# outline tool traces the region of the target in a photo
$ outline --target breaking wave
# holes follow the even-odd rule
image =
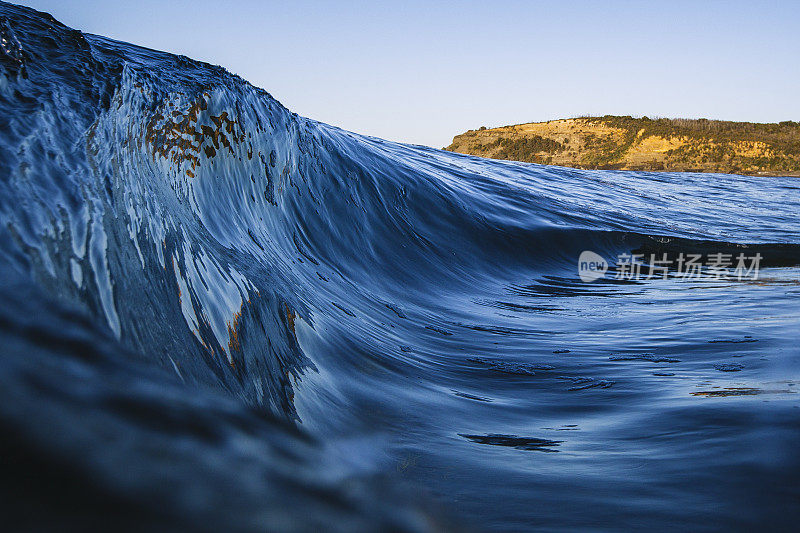
[[[793,281],[800,258],[797,179],[580,170],[487,160],[365,137],[300,117],[260,89],[217,66],[77,32],[33,10],[2,4],[0,10],[0,273],[3,277],[2,421],[8,458],[51,481],[29,484],[9,502],[24,510],[45,484],[69,494],[63,507],[54,489],[35,518],[17,512],[19,520],[54,524],[62,512],[91,525],[96,513],[87,502],[98,498],[122,523],[212,529],[437,529],[444,513],[496,529],[587,525],[575,512],[590,502],[623,524],[662,519],[669,513],[636,497],[638,480],[611,458],[615,446],[599,433],[582,441],[566,431],[616,424],[627,400],[649,397],[668,411],[683,384],[663,389],[650,367],[678,366],[694,382],[717,374],[724,337],[746,338],[715,312],[718,300],[691,301],[704,326],[675,323],[661,307],[649,315],[597,314],[621,301],[634,307],[685,298],[681,287],[610,279],[584,284],[576,276],[578,254],[589,249],[610,260],[622,253],[760,253],[774,281],[765,297],[776,308],[770,347],[789,350]],[[571,454],[581,463],[593,448],[628,506],[579,491],[604,486],[598,470],[579,484],[571,466],[555,463]],[[683,457],[679,443],[661,443],[661,456],[649,468],[656,500],[678,502],[689,496],[672,492],[670,479],[683,479],[669,457]],[[794,382],[761,386],[772,378],[750,375],[746,390],[788,391]],[[709,395],[682,394],[681,402],[718,401],[728,383],[714,383]],[[507,472],[516,498],[482,492]],[[564,497],[559,505],[524,507],[542,496],[543,486]],[[696,415],[700,424],[728,416],[705,405]],[[668,412],[667,432],[687,427],[676,410]],[[693,503],[676,512],[689,523],[703,510]],[[789,382],[797,377],[797,361],[784,366]],[[723,477],[741,457],[715,466]],[[740,298],[742,283],[732,283],[726,296]],[[766,503],[743,520],[756,519],[772,507]],[[691,364],[686,353],[694,343],[702,348]],[[422,497],[409,497],[419,485],[427,488]]]

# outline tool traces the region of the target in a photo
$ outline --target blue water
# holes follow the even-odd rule
[[[581,170],[483,159],[365,137],[295,115],[262,90],[215,66],[78,32],[32,10],[0,3],[0,338],[0,409],[3,503],[10,526],[95,528],[101,514],[119,529],[212,530],[454,530],[691,529],[793,528],[800,517],[800,347],[800,183],[796,178]],[[762,254],[758,279],[681,278],[674,270],[666,279],[616,279],[618,255],[634,252]],[[588,249],[612,264],[605,278],[587,284],[578,277],[578,256]]]

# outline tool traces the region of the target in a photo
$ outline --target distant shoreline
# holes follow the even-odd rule
[[[791,121],[772,124],[718,121],[703,119],[654,119],[623,116],[581,117],[474,130],[457,135],[445,150],[488,158],[548,164],[575,168],[649,171],[722,173],[771,177],[800,177],[800,123]]]

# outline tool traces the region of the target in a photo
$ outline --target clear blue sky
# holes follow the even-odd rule
[[[615,114],[722,119],[765,122],[800,119],[800,1],[777,2],[623,1],[493,1],[325,1],[21,0],[26,5],[49,12],[64,23],[78,29],[219,64],[266,89],[294,112],[357,132],[400,141],[443,147],[455,134],[483,125],[494,126],[588,114]]]

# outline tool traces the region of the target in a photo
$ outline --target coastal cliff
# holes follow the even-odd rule
[[[455,137],[445,150],[490,158],[540,163],[578,168],[662,171],[711,172],[766,175],[800,176],[800,123],[789,121],[770,124],[720,121],[703,119],[665,119],[635,118],[628,116],[602,116],[573,118],[468,131]]]

